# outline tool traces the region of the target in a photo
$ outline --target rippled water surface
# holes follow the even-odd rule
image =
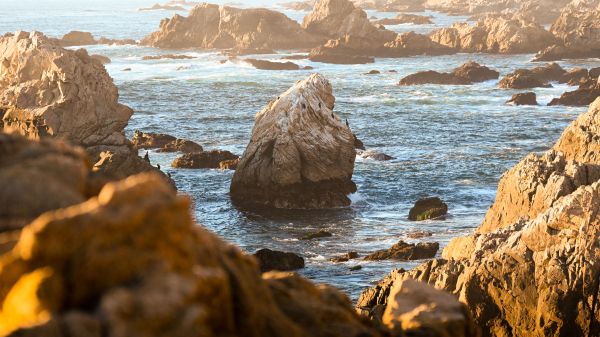
[[[504,104],[517,91],[497,89],[497,80],[469,86],[397,86],[399,78],[420,70],[448,71],[468,60],[475,60],[505,74],[521,67],[533,67],[532,56],[461,55],[396,59],[378,59],[375,64],[346,66],[313,63],[307,60],[294,60],[297,64],[313,66],[315,70],[275,72],[257,70],[240,61],[230,61],[218,52],[195,50],[182,52],[196,59],[142,61],[143,56],[173,52],[133,46],[89,46],[89,52],[108,56],[113,60],[106,67],[119,88],[122,102],[136,110],[127,131],[130,136],[135,129],[166,133],[196,141],[208,149],[225,149],[241,155],[250,136],[255,114],[271,100],[299,80],[314,72],[320,72],[332,82],[337,100],[335,110],[351,127],[368,148],[382,151],[396,158],[388,163],[357,159],[354,176],[359,192],[352,196],[353,205],[345,210],[278,212],[268,216],[239,211],[231,205],[227,192],[233,172],[216,170],[173,170],[168,167],[176,155],[151,152],[151,159],[172,174],[181,192],[189,194],[195,202],[194,211],[198,221],[227,240],[250,252],[265,247],[298,253],[306,258],[307,266],[301,273],[312,279],[337,286],[356,298],[360,291],[395,268],[409,268],[419,263],[354,261],[338,264],[328,262],[330,257],[352,251],[364,254],[391,246],[411,232],[425,230],[435,233],[426,241],[437,241],[444,245],[452,238],[472,231],[480,222],[492,202],[500,175],[529,152],[545,150],[556,140],[562,131],[585,108],[545,107],[515,107]],[[153,1],[141,0],[99,2],[93,1],[0,1],[0,32],[37,29],[51,36],[59,36],[73,29],[90,31],[97,36],[139,39],[157,28],[161,18],[173,15],[166,11],[138,12],[137,8],[152,5]],[[407,222],[408,210],[419,197],[438,195],[448,203],[451,215],[444,221]],[[465,18],[434,14],[434,24],[423,26],[400,25],[388,27],[399,32],[413,30],[423,33]],[[549,89],[536,89],[540,103],[545,104],[569,88],[563,84]],[[303,242],[298,237],[321,229],[334,233],[332,238]],[[598,66],[598,61],[564,62],[563,67]],[[256,56],[276,60],[291,54],[282,51],[275,55]],[[300,20],[305,13],[286,11],[293,19]],[[364,75],[373,68],[381,71],[381,75]],[[368,12],[380,18],[396,14]],[[361,264],[362,270],[350,272],[349,267]],[[262,1],[271,5],[277,1]]]

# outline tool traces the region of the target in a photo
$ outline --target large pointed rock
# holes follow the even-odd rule
[[[270,102],[257,116],[251,139],[238,166],[231,185],[231,196],[234,201],[242,204],[247,203],[283,208],[325,208],[347,206],[351,203],[347,195],[356,191],[356,185],[351,181],[355,157],[354,138],[350,129],[333,111],[335,99],[331,85],[322,75],[315,74],[297,83],[276,99]]]

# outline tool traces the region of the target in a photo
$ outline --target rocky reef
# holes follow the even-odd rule
[[[479,82],[496,79],[499,77],[499,72],[496,71],[472,61],[470,61],[448,73],[440,73],[436,71],[424,71],[409,75],[400,80],[399,85],[405,85],[439,84],[444,85],[467,85]]]
[[[350,205],[348,195],[356,191],[356,185],[351,181],[356,153],[354,146],[354,136],[351,130],[333,111],[335,99],[331,85],[322,75],[314,74],[304,80],[300,81],[270,103],[257,115],[250,141],[238,165],[231,184],[231,198],[238,203],[250,203],[281,208],[328,208]]]
[[[357,308],[361,313],[381,320],[392,302],[390,290],[409,278],[425,281],[438,288],[455,293],[473,315],[477,325],[483,328],[483,336],[591,336],[600,334],[600,311],[595,302],[599,294],[600,256],[597,243],[600,238],[600,225],[597,214],[600,208],[600,169],[597,157],[600,99],[591,104],[588,112],[583,114],[567,128],[552,150],[540,157],[533,153],[504,175],[500,183],[496,200],[483,222],[474,235],[455,239],[444,249],[443,258],[430,261],[410,271],[396,270],[374,287],[364,292],[358,302]]]

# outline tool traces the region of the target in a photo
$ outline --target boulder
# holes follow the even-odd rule
[[[202,152],[204,147],[192,141],[188,140],[180,139],[175,140],[168,143],[158,150],[158,152],[178,152],[189,153]]]
[[[474,324],[466,306],[458,301],[456,297],[443,291],[434,288],[428,284],[411,279],[407,279],[396,283],[391,289],[388,300],[389,301],[382,318],[383,324],[389,328],[394,335],[405,336],[448,336],[458,337],[479,336],[479,330]]]
[[[355,259],[359,257],[359,254],[356,252],[348,252],[348,253],[338,256],[331,258],[330,261],[335,263],[339,263],[346,262],[352,259]]]
[[[315,47],[325,39],[308,33],[295,21],[278,12],[262,8],[255,8],[243,9],[204,3],[193,8],[186,17],[177,14],[170,18],[161,21],[159,30],[144,38],[141,44],[161,48],[173,49],[192,48],[212,48],[225,49],[229,48],[248,49],[298,49]]]
[[[175,189],[175,183],[157,167],[153,166],[150,161],[139,157],[133,150],[125,147],[119,147],[104,150],[100,152],[95,160],[93,171],[99,176],[96,181],[101,185],[110,181],[114,181],[121,180],[129,176],[144,172],[152,172],[161,176]]]
[[[202,152],[203,150],[202,146],[190,140],[179,139],[173,136],[166,134],[147,132],[147,133],[137,130],[136,130],[131,141],[135,150],[143,149],[158,149],[158,152],[183,152],[185,153]]]
[[[292,253],[277,251],[270,250],[265,248],[257,251],[254,255],[257,259],[259,263],[261,272],[265,272],[274,270],[281,271],[290,271],[299,269],[304,268],[304,259],[296,254]]]
[[[551,106],[557,105],[574,106],[586,106],[590,104],[596,100],[600,95],[600,83],[596,82],[590,86],[582,85],[576,90],[563,93],[560,98],[556,98],[552,100],[549,104]]]
[[[426,197],[418,200],[413,207],[409,211],[408,219],[412,221],[420,221],[439,218],[445,216],[448,212],[448,206],[438,197]]]
[[[37,141],[27,139],[19,135],[0,133],[0,196],[0,232],[20,229],[38,216],[47,211],[65,207],[80,203],[87,199],[89,193],[91,181],[91,165],[85,153],[82,149],[73,148],[62,142],[45,139]]]
[[[365,74],[370,75],[374,75],[381,74],[381,72],[377,70],[371,70],[367,73]]]
[[[66,34],[62,37],[60,44],[64,47],[75,46],[94,45],[98,43],[97,42],[92,34],[88,32],[76,31],[71,31]]]
[[[292,62],[274,62],[265,60],[251,59],[245,59],[244,61],[250,64],[254,67],[258,69],[265,70],[299,70],[300,68],[298,65]]]
[[[466,22],[453,24],[451,27],[439,29],[432,32],[429,35],[432,41],[461,52],[475,53],[478,52],[506,54],[515,54],[534,53],[555,43],[556,41],[555,37],[538,24],[524,20],[508,19],[501,17],[493,17],[492,16],[479,20],[473,25]]]
[[[164,180],[152,174],[131,177],[121,182],[107,184],[97,197],[80,204],[42,215],[24,229],[15,248],[0,258],[0,335],[43,337],[52,336],[220,336],[272,336],[279,337],[364,335],[377,337],[384,335],[378,328],[360,319],[353,310],[349,298],[330,286],[317,286],[297,275],[283,274],[261,274],[256,261],[192,221],[190,198],[176,194]]]
[[[348,194],[356,192],[356,185],[351,181],[356,153],[354,146],[354,135],[350,129],[333,111],[335,99],[330,82],[318,74],[314,74],[304,80],[298,82],[258,113],[250,141],[242,157],[232,180],[230,192],[233,201],[241,205],[265,205],[278,208],[325,208],[347,206],[351,203]]]
[[[514,94],[510,100],[505,103],[518,106],[523,105],[538,105],[537,98],[535,92],[524,92],[526,93],[522,93]]]
[[[563,75],[559,81],[559,83],[566,83],[573,86],[578,85],[583,82],[584,82],[590,78],[588,69],[583,68],[575,68],[568,71]]]
[[[372,261],[393,259],[396,260],[417,260],[433,258],[439,249],[439,243],[435,242],[431,243],[425,243],[409,244],[403,241],[400,241],[390,248],[386,250],[382,250],[368,255],[363,259]]]
[[[394,158],[384,153],[374,150],[365,150],[367,151],[362,151],[360,152],[360,156],[365,159],[369,159],[377,161],[388,161],[394,159]]]
[[[553,87],[547,82],[554,81],[560,81],[567,72],[567,71],[555,63],[551,63],[544,66],[536,67],[532,69],[519,69],[507,75],[498,83],[501,88],[520,89],[526,89],[538,87]]]
[[[499,77],[499,72],[496,71],[472,61],[470,61],[455,69],[450,73],[441,73],[434,71],[425,71],[406,76],[400,81],[399,85],[411,85],[434,84],[464,85],[496,79]]]
[[[195,169],[213,169],[220,168],[222,162],[236,159],[239,157],[228,151],[218,150],[214,150],[210,151],[187,153],[177,158],[173,161],[171,166],[174,168]]]

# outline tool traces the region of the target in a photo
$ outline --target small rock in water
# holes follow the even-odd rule
[[[538,105],[536,97],[536,94],[533,92],[527,92],[525,93],[520,93],[513,95],[511,99],[506,103],[508,104],[520,106],[518,105]]]
[[[362,266],[360,265],[355,265],[357,266],[350,267],[349,270],[352,271],[357,271],[362,269]]]
[[[431,219],[439,218],[446,215],[448,212],[448,206],[438,197],[427,197],[429,198],[424,198],[417,201],[414,206],[409,212],[408,219],[414,221],[421,221]]]
[[[367,260],[386,260],[390,259],[401,260],[416,260],[433,258],[439,249],[439,243],[435,242],[431,243],[427,243],[409,244],[403,241],[400,241],[387,250],[382,250],[371,254],[364,258]]]
[[[407,238],[412,239],[418,239],[426,237],[430,237],[434,234],[432,232],[426,231],[418,231],[416,232],[408,233],[407,236]]]
[[[177,158],[173,161],[171,166],[174,168],[201,169],[213,169],[220,168],[221,162],[229,160],[234,160],[239,157],[228,151],[216,150],[212,151],[207,151],[191,153],[187,153],[182,156]]]
[[[299,269],[304,268],[304,259],[296,254],[287,252],[276,251],[268,249],[260,249],[253,255],[258,259],[260,266],[261,272],[265,272],[273,270],[282,271],[290,271]]]
[[[133,69],[129,68],[125,68],[121,70],[125,72],[127,71],[131,71]]]
[[[386,161],[394,159],[394,157],[392,157],[384,153],[373,150],[366,150],[368,151],[364,151],[360,154],[362,158],[366,159],[370,159],[378,161]]]
[[[377,70],[372,70],[368,72],[367,75],[371,75],[380,74],[381,72]]]
[[[302,237],[301,236],[301,240],[310,240],[318,238],[332,237],[332,233],[329,232],[324,230],[320,230],[320,231],[313,233],[311,233]]]
[[[355,259],[359,257],[359,254],[356,252],[348,252],[346,254],[334,257],[329,260],[332,262],[337,263],[346,262],[352,259]]]

